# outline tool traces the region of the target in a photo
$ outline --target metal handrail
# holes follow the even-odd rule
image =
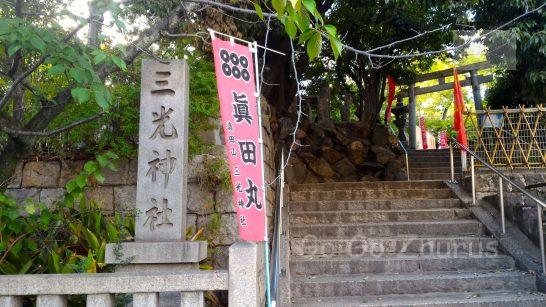
[[[279,299],[279,294],[278,287],[279,289],[280,259],[280,238],[282,231],[282,220],[283,198],[284,176],[284,146],[281,145],[281,158],[279,175],[277,178],[276,205],[275,217],[273,235],[272,257],[271,261],[272,263],[271,270],[272,268],[271,281],[271,307],[275,307]]]
[[[505,228],[504,203],[503,198],[503,179],[510,184],[523,194],[537,203],[538,222],[540,246],[542,264],[543,274],[546,275],[546,264],[544,244],[544,235],[542,221],[543,210],[546,208],[546,203],[542,200],[528,191],[523,187],[520,186],[513,181],[496,168],[488,163],[474,152],[459,142],[455,138],[451,137],[451,140],[460,148],[471,156],[472,190],[473,204],[475,204],[476,200],[474,168],[474,159],[476,159],[488,168],[499,176],[499,186],[500,202],[503,233],[504,235],[506,233]]]
[[[410,181],[410,176],[409,163],[408,152],[402,142],[397,138],[398,143],[400,147],[401,147],[405,154],[406,169],[407,175],[407,181]],[[386,124],[386,125],[390,132],[394,135],[395,135],[395,133],[389,123]]]

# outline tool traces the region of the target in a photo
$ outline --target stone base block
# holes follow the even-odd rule
[[[117,244],[107,244],[105,256],[106,263],[113,264],[137,264],[148,265],[171,264],[197,263],[207,257],[207,241],[184,241],[182,242],[129,242]]]

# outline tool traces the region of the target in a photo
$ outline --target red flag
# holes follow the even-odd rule
[[[454,92],[454,124],[453,129],[458,132],[457,139],[459,143],[465,146],[468,146],[467,141],[467,137],[463,117],[463,113],[464,105],[463,98],[460,85],[457,71],[455,67],[453,68],[454,78],[454,86],[453,84]]]
[[[388,122],[390,121],[391,117],[392,102],[393,102],[395,94],[395,90],[396,86],[394,79],[389,75],[388,77],[387,75],[388,91],[388,103],[385,115],[385,121]]]

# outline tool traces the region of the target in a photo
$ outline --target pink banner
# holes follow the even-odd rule
[[[421,132],[422,142],[422,146],[423,150],[427,150],[428,148],[428,141],[426,127],[424,117],[420,117],[419,122],[419,124]]]
[[[261,149],[259,141],[259,123],[256,92],[253,55],[249,47],[214,38],[212,42],[222,123],[232,182],[234,198],[234,205],[237,212],[239,235],[242,240],[256,242],[264,241],[265,235],[265,205],[263,189]]]
[[[447,131],[443,130],[444,131],[440,131],[439,136],[439,148],[442,149],[448,148],[447,133]]]

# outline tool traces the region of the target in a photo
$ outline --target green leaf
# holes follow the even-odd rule
[[[336,37],[337,35],[337,30],[335,26],[331,25],[325,25],[324,27],[326,31],[329,35],[329,36]]]
[[[106,97],[105,92],[107,90],[105,86],[101,84],[94,84],[93,86],[92,84],[92,89],[95,99],[97,103],[103,110],[107,111],[109,108],[109,103]]]
[[[92,249],[98,249],[100,248],[100,244],[97,238],[89,229],[85,228],[84,227],[84,232],[85,238],[88,243]]]
[[[37,49],[43,52],[45,50],[46,46],[45,42],[39,37],[37,36],[35,36],[30,39],[30,41],[31,45]]]
[[[48,70],[48,74],[49,76],[53,76],[64,72],[66,68],[62,65],[55,65]]]
[[[297,28],[293,20],[289,18],[287,20],[286,18],[285,27],[286,31],[290,38],[293,39],[296,37],[297,32]]]
[[[69,181],[66,185],[66,189],[68,193],[72,193],[78,186],[76,181],[74,180]]]
[[[316,4],[314,0],[302,0],[302,2],[304,6],[316,19],[321,21],[322,24],[323,22],[323,21],[322,17],[316,8]]]
[[[297,13],[295,17],[295,22],[301,32],[303,32],[309,29],[310,27],[311,22],[308,14],[304,11],[301,11]]]
[[[56,252],[52,250],[50,253],[52,263],[53,267],[55,273],[60,273],[61,271],[60,259],[57,253]]]
[[[77,183],[78,187],[82,188],[86,186],[88,182],[87,176],[85,174],[81,174],[77,176],[75,180],[76,180],[76,185]]]
[[[286,0],[272,0],[271,2],[273,7],[278,14],[281,15],[284,13],[286,6]]]
[[[300,37],[298,43],[301,44],[305,42],[311,38],[316,32],[316,30],[310,28],[306,30],[300,35]]]
[[[334,37],[330,36],[330,44],[336,60],[340,56],[343,49],[343,46],[341,41],[336,37]]]
[[[33,263],[34,259],[30,259],[29,261],[24,264],[21,268],[18,273],[21,274],[26,274],[27,272],[31,267]]]
[[[95,161],[88,161],[84,166],[84,170],[89,174],[95,173],[99,168],[99,166],[97,162]]]
[[[252,2],[253,5],[255,10],[256,11],[258,15],[261,20],[264,20],[264,17],[263,12],[261,7],[258,3]]]
[[[79,103],[83,103],[87,102],[90,98],[90,93],[88,89],[84,88],[75,88],[71,90],[72,97]]]
[[[101,63],[102,62],[107,58],[107,54],[105,53],[98,53],[94,58],[94,63],[97,64]]]
[[[319,32],[315,32],[311,37],[307,43],[307,53],[309,57],[311,60],[315,58],[320,54],[322,46],[322,37],[320,33]]]
[[[125,70],[126,70],[126,65],[124,61],[124,60],[117,56],[113,55],[111,58],[114,64],[120,68],[120,69]]]
[[[101,173],[96,173],[95,172],[94,177],[98,183],[103,184],[105,180],[105,176]]]
[[[85,74],[85,70],[79,67],[74,67],[69,70],[69,75],[79,84],[81,84],[85,82],[86,78]]]
[[[30,204],[25,206],[25,210],[27,213],[31,215],[35,213],[36,211],[36,209],[34,205]]]
[[[14,55],[19,49],[20,51],[21,46],[17,45],[13,45],[8,48],[8,56],[10,57]]]

